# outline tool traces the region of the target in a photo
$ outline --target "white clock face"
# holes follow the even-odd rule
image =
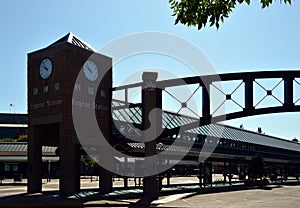
[[[89,60],[88,60],[84,63],[83,67],[83,71],[85,76],[88,80],[93,81],[97,80],[99,72],[98,73],[98,69],[95,63]]]
[[[49,58],[46,58],[41,62],[39,72],[42,79],[47,79],[51,76],[53,67],[52,62]]]

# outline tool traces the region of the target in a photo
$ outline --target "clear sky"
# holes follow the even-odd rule
[[[243,5],[237,7],[226,21],[221,25],[219,30],[212,28],[206,28],[200,31],[181,25],[174,26],[174,18],[167,0],[129,0],[123,1],[111,0],[107,1],[99,0],[90,1],[68,0],[28,0],[24,1],[12,0],[1,0],[0,5],[1,40],[0,57],[0,112],[10,112],[10,104],[14,104],[13,113],[27,113],[27,107],[27,71],[27,53],[43,48],[69,32],[71,32],[97,49],[109,42],[119,37],[134,33],[148,31],[166,32],[177,35],[195,44],[210,60],[218,73],[254,71],[263,70],[275,70],[300,69],[300,59],[299,55],[300,43],[300,29],[299,25],[300,15],[300,1],[293,1],[292,6],[281,4],[276,0],[270,8],[262,10],[256,0],[249,6]],[[259,125],[265,133],[289,139],[296,137],[300,139],[300,113],[253,117],[232,121],[227,123],[236,126],[243,124],[246,129],[256,131]],[[117,73],[122,77],[122,73]]]

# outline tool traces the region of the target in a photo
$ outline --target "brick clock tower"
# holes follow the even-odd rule
[[[72,116],[72,108],[76,102],[73,97],[73,93],[82,94],[82,97],[93,96],[95,104],[90,106],[95,109],[96,114],[99,126],[107,139],[111,131],[111,118],[110,114],[112,77],[112,59],[108,57],[95,52],[90,46],[70,33],[63,37],[47,47],[37,51],[28,54],[28,115],[29,119],[28,168],[28,193],[36,193],[42,191],[42,177],[45,173],[42,172],[42,146],[58,146],[57,153],[59,157],[59,176],[60,180],[59,184],[60,194],[66,196],[74,194],[80,190],[80,156],[83,152],[74,127]],[[110,174],[104,170],[100,170],[100,187],[103,192],[109,192],[112,186]],[[81,72],[85,78],[84,83],[76,82],[77,76]],[[95,85],[96,79],[101,79],[100,85]],[[89,60],[91,56],[95,57],[96,61]],[[84,71],[84,65],[88,65],[87,71]],[[102,70],[104,66],[107,70]],[[98,108],[94,106],[102,106]],[[100,74],[106,72],[106,74]]]

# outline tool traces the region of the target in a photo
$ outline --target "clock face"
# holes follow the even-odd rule
[[[42,79],[47,79],[51,76],[53,67],[52,62],[49,58],[44,58],[46,59],[43,59],[42,63],[41,61],[39,72]]]
[[[88,60],[84,63],[83,68],[83,72],[85,76],[88,80],[93,81],[97,80],[99,72],[98,73],[98,69],[95,63],[89,60]]]

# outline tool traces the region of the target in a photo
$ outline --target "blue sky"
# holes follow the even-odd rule
[[[299,47],[300,28],[298,22],[300,18],[300,1],[294,1],[292,6],[281,4],[276,0],[270,8],[262,10],[256,0],[250,6],[242,5],[237,7],[226,21],[221,25],[219,30],[212,28],[206,28],[200,31],[181,25],[174,26],[174,18],[167,0],[136,0],[120,1],[112,0],[106,1],[96,0],[92,1],[88,0],[84,1],[73,0],[69,1],[47,0],[43,1],[33,0],[20,1],[14,0],[0,0],[1,45],[0,52],[1,57],[0,68],[0,112],[10,112],[9,104],[14,104],[14,113],[27,113],[27,92],[26,65],[27,53],[43,48],[69,32],[73,33],[97,49],[109,42],[123,36],[134,33],[148,31],[166,32],[177,35],[191,42],[203,51],[210,60],[218,73],[247,71],[300,69]],[[268,134],[291,139],[295,137],[300,138],[300,131],[297,125],[300,121],[300,113],[253,117],[232,121],[227,123],[236,126],[243,124],[246,129],[255,131],[259,125]]]

